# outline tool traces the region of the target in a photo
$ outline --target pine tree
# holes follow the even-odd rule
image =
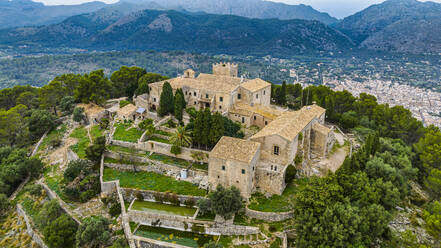
[[[222,114],[216,113],[211,117],[211,125],[209,139],[209,145],[212,147],[216,145],[216,144],[224,134],[224,121],[221,115]]]
[[[173,91],[171,86],[170,83],[166,82],[165,82],[163,86],[161,95],[160,96],[160,104],[159,108],[158,113],[160,116],[164,116],[170,113],[173,113],[174,111],[174,100]]]

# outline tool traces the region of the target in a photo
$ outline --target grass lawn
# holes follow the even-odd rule
[[[94,125],[90,130],[90,134],[93,140],[94,140],[98,137],[103,136],[105,130],[102,130],[99,125]]]
[[[151,137],[147,140],[150,140],[162,143],[170,144],[169,140],[154,136]]]
[[[199,212],[197,216],[196,217],[197,220],[213,221],[214,221],[215,217],[215,214],[213,213],[207,213],[203,215]]]
[[[172,134],[168,132],[157,129],[156,128],[154,133],[157,134],[167,136],[171,136]]]
[[[133,188],[137,189],[157,191],[162,192],[170,192],[175,193],[181,195],[204,196],[206,194],[205,190],[201,189],[194,185],[188,182],[183,181],[179,181],[174,178],[151,172],[143,172],[145,171],[138,172],[120,171],[109,168],[105,168],[103,177],[104,181],[119,180],[121,187],[128,188]]]
[[[160,161],[166,164],[175,165],[179,167],[186,168],[190,165],[190,162],[186,160],[173,157],[161,154],[156,153],[152,153],[149,157],[150,159]]]
[[[150,212],[160,214],[164,214],[175,215],[191,217],[194,216],[195,213],[197,209],[196,208],[192,208],[180,206],[176,206],[168,204],[163,204],[154,202],[144,201],[140,201],[136,200],[132,205],[132,209],[134,210]]]
[[[201,170],[208,171],[208,163],[203,163],[201,164],[197,162],[192,164],[192,168],[195,168]]]
[[[130,148],[119,146],[114,145],[111,145],[107,146],[107,149],[111,151],[125,153],[133,155],[138,156],[148,157],[149,156],[149,152],[147,152]]]
[[[135,234],[136,235],[156,240],[191,247],[203,247],[207,243],[211,241],[216,241],[219,237],[205,234],[200,234],[169,229],[159,227],[141,226],[137,230]]]
[[[136,128],[131,128],[126,131],[126,129],[130,127],[132,125],[129,123],[119,123],[114,125],[116,128],[113,137],[113,139],[123,141],[135,143],[139,141],[137,140],[142,137],[143,131],[141,131]]]
[[[295,194],[302,186],[302,185],[306,185],[307,177],[303,179],[295,179],[292,183],[288,184],[281,196],[277,195],[274,195],[269,198],[267,198],[261,194],[254,194],[250,199],[250,203],[248,206],[249,209],[265,212],[286,212],[292,210],[293,202],[293,198]]]
[[[107,157],[104,158],[104,163],[120,164],[131,165],[148,166],[148,163],[141,163],[135,162],[128,160],[120,160]]]
[[[78,127],[71,133],[70,137],[75,138],[78,140],[78,143],[70,147],[81,159],[85,159],[86,157],[85,151],[88,146],[89,146],[90,142],[87,132],[87,130],[83,127]]]
[[[46,149],[50,144],[52,141],[58,138],[58,139],[62,139],[64,134],[65,133],[67,129],[67,125],[66,124],[62,124],[62,125],[56,128],[49,132],[47,136],[43,140],[38,149],[38,151]]]

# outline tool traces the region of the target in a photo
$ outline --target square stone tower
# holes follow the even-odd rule
[[[218,64],[213,64],[213,74],[215,75],[219,75],[233,77],[237,77],[238,75],[238,66],[237,64],[229,63],[216,63]]]

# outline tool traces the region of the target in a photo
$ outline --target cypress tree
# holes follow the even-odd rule
[[[280,92],[279,101],[280,99],[280,104],[285,105],[286,103],[286,83],[287,82],[283,81],[282,86]]]
[[[209,139],[209,145],[213,148],[216,144],[224,134],[224,121],[221,115],[217,111],[211,118],[211,125]]]
[[[184,94],[182,89],[181,88],[177,90],[176,93],[176,94],[180,94],[182,96],[181,101],[182,101],[181,104],[183,107],[184,110],[186,108],[186,104]]]
[[[210,144],[209,135],[210,137],[211,121],[211,113],[209,109],[207,108],[205,108],[203,112],[203,118],[202,129],[201,144],[205,145],[206,147]]]
[[[182,95],[178,93],[178,90],[175,95],[174,104],[174,116],[180,121],[182,121],[183,117],[183,108],[184,110]]]
[[[159,108],[158,113],[160,116],[164,116],[170,113],[173,113],[174,111],[174,100],[173,91],[171,86],[169,82],[165,82],[163,86],[161,95],[160,96],[160,104]]]
[[[194,121],[194,126],[192,134],[193,136],[193,142],[198,144],[199,146],[202,142],[203,118],[203,113],[202,111],[198,111],[196,117]]]

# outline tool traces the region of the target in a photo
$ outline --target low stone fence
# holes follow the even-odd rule
[[[148,201],[155,201],[154,194],[159,194],[164,196],[168,193],[143,190],[127,188],[121,188],[121,193],[125,201],[130,202],[137,198],[137,195],[141,194],[143,196],[143,200]],[[197,196],[177,195],[178,198],[181,204],[184,204],[186,200],[191,199],[192,199],[196,202],[200,199],[204,198],[200,196]]]
[[[250,217],[251,218],[262,220],[270,222],[275,222],[282,221],[293,218],[294,217],[294,213],[292,211],[288,212],[264,212],[248,209],[250,208],[246,207],[245,212],[246,216]]]
[[[175,157],[186,160],[191,161],[195,161],[195,159],[191,156],[195,153],[202,153],[206,155],[202,157],[201,162],[208,163],[208,156],[209,152],[201,150],[184,147],[181,148],[181,154],[177,155],[172,154],[170,151],[172,145],[170,144],[163,143],[150,140],[145,142],[135,143],[128,142],[116,140],[111,140],[111,144],[128,148],[145,151],[158,153],[173,157]]]
[[[31,222],[26,213],[22,207],[21,204],[17,204],[16,206],[16,210],[19,217],[20,216],[24,219],[27,229],[27,233],[38,246],[42,248],[48,248],[44,242],[41,238],[33,229]]]
[[[171,243],[155,240],[134,235],[132,237],[136,244],[138,248],[189,248],[189,247]]]

